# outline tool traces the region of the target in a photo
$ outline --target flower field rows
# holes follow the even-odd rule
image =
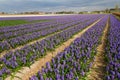
[[[80,24],[78,25],[65,30],[63,30],[63,32],[56,34],[41,41],[29,46],[26,46],[20,50],[14,51],[16,52],[11,52],[7,53],[4,57],[1,58],[1,64],[3,64],[1,68],[1,70],[6,69],[7,72],[8,70],[7,74],[6,72],[2,72],[3,74],[1,75],[5,76],[11,72],[14,72],[18,70],[22,67],[26,66],[30,66],[35,60],[47,54],[44,54],[48,51],[52,50],[57,46],[61,44],[67,40],[73,36],[71,35],[73,35],[78,32],[85,28],[87,26],[94,22],[94,21],[99,18],[94,18],[96,19],[91,20],[88,22],[87,22],[83,25]]]
[[[94,26],[87,31],[87,32],[82,35],[82,37],[78,38],[68,47],[62,52],[58,54],[55,58],[52,59],[51,63],[47,62],[46,64],[46,68],[42,68],[42,69],[41,73],[40,70],[35,77],[35,75],[30,78],[30,80],[64,80],[68,79],[69,80],[73,80],[84,79],[84,77],[89,70],[90,66],[91,68],[92,62],[93,60],[96,52],[96,48],[100,42],[100,37],[102,36],[102,32],[105,26],[106,22],[108,18],[108,16],[105,17],[99,22]]]
[[[107,42],[107,46],[105,52],[106,50],[106,58],[107,62],[106,71],[106,80],[119,80],[120,78],[120,21],[119,21],[112,15],[109,17],[111,18],[110,21],[110,27],[111,25],[109,32]]]
[[[17,77],[18,79],[22,78],[14,75],[17,73],[25,67],[29,67],[29,68],[37,61],[43,58],[50,53],[47,52],[54,52],[54,50],[60,46],[65,42],[73,38],[74,35],[76,35],[97,21],[98,21],[96,24],[91,27],[86,31],[79,37],[75,39],[72,43],[61,52],[61,51],[56,54],[58,55],[54,57],[50,57],[52,58],[50,62],[44,62],[46,63],[38,72],[31,76],[29,76],[29,80],[88,80],[87,75],[91,73],[89,73],[93,65],[95,58],[96,55],[98,51],[97,48],[101,43],[102,39],[102,36],[105,34],[104,31],[105,30],[107,25],[106,25],[109,21],[109,28],[108,33],[106,39],[106,43],[104,51],[103,49],[105,60],[102,60],[108,64],[105,64],[104,77],[101,78],[104,80],[119,80],[120,78],[120,47],[120,21],[116,19],[113,15],[104,14],[101,14],[97,15],[74,15],[64,16],[44,17],[40,17],[20,18],[22,19],[30,21],[35,20],[41,20],[43,19],[52,20],[48,22],[39,22],[30,24],[26,24],[6,27],[1,27],[0,30],[0,54],[5,53],[1,58],[0,56],[0,80],[8,80],[8,77],[12,76],[10,79],[15,80],[14,77]],[[42,39],[41,40],[29,45],[26,44],[40,39]],[[6,19],[0,18],[2,20],[8,20]],[[16,49],[19,48],[20,46],[20,49]],[[14,17],[13,20],[15,19]],[[13,49],[14,51],[11,50]]]
[[[8,29],[2,30],[6,32],[3,33],[5,34],[1,34],[0,37],[0,38],[2,41],[0,43],[0,52],[2,52],[6,50],[8,50],[12,48],[15,48],[21,45],[23,45],[29,42],[40,38],[49,34],[57,32],[63,30],[67,28],[69,28],[75,25],[80,25],[80,23],[87,22],[87,20],[91,19],[92,17],[93,21],[94,21],[98,19],[100,16],[96,16],[97,17],[99,17],[97,18],[96,18],[92,16],[89,18],[82,16],[81,16],[76,19],[71,18],[69,21],[65,19],[64,21],[64,19],[55,21],[54,23],[52,22],[40,23],[32,25],[26,25],[21,27],[24,27],[24,29],[20,27],[19,29],[17,26],[17,32],[16,30],[16,26],[14,31],[8,31],[8,32],[5,30],[9,30]],[[85,19],[82,19],[83,18]],[[14,30],[14,27],[13,28]]]

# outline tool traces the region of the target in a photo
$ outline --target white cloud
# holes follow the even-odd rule
[[[97,5],[102,4],[108,4],[112,2],[114,3],[119,1],[117,0],[101,0],[97,1],[89,4]]]
[[[3,11],[31,11],[35,10],[42,11],[60,11],[65,10],[69,11],[67,10],[76,11],[83,11],[90,10],[88,11],[95,10],[99,10],[107,8],[114,7],[116,3],[117,4],[120,6],[120,4],[119,0],[0,0],[0,12]]]

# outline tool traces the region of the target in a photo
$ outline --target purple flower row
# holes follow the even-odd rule
[[[107,46],[105,52],[106,50],[105,54],[106,53],[107,66],[106,67],[106,80],[120,80],[120,21],[118,21],[112,14],[110,17],[110,28],[107,41]]]
[[[31,28],[37,24],[37,26],[49,25],[50,24],[55,22],[50,21],[52,22],[46,22],[38,23],[26,24],[13,26],[5,27],[1,27],[0,30],[0,35],[5,33],[18,31],[21,30],[27,29]]]
[[[86,73],[90,70],[89,69],[92,65],[92,63],[94,59],[94,57],[96,53],[96,49],[98,45],[99,44],[101,39],[100,38],[102,35],[102,33],[105,27],[106,21],[107,23],[108,15],[105,16],[107,17],[105,17],[99,22],[94,26],[91,28],[86,32],[79,38],[76,39],[69,47],[65,48],[66,49],[62,52],[58,53],[58,55],[56,57],[52,58],[51,62],[48,62],[47,61],[45,69],[44,66],[41,71],[38,71],[37,75],[33,75],[30,79],[31,80],[80,80],[78,79],[83,80],[85,80]]]

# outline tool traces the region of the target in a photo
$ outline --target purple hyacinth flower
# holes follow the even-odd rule
[[[106,76],[106,80],[111,80],[110,77],[111,76]]]
[[[120,78],[120,73],[118,71],[117,76],[119,80]]]
[[[2,71],[0,69],[0,76],[2,76]]]

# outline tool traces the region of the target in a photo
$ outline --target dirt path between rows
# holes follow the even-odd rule
[[[46,62],[47,62],[51,61],[52,57],[55,57],[59,51],[60,52],[61,52],[73,42],[76,38],[81,37],[82,33],[83,34],[90,28],[99,22],[103,17],[102,18],[98,20],[86,28],[82,30],[82,31],[75,35],[70,39],[62,44],[62,45],[55,49],[55,51],[50,52],[49,51],[45,57],[40,59],[33,64],[32,64],[30,68],[26,67],[25,67],[21,70],[20,71],[21,73],[18,72],[18,74],[17,72],[15,76],[19,76],[22,80],[28,80],[29,78],[30,77],[36,73],[40,70],[41,70],[42,67],[45,66]],[[6,77],[6,80],[10,80],[11,76],[10,75],[7,79]],[[20,79],[15,77],[13,80],[20,80]]]
[[[97,53],[95,57],[95,59],[93,63],[93,65],[90,70],[90,74],[87,76],[87,80],[103,80],[103,79],[105,75],[104,76],[106,63],[105,60],[105,55],[104,51],[105,53],[105,48],[107,37],[108,32],[109,28],[109,22],[110,18],[108,18],[108,20],[106,24],[106,27],[105,27],[101,41],[101,43],[97,48]]]

